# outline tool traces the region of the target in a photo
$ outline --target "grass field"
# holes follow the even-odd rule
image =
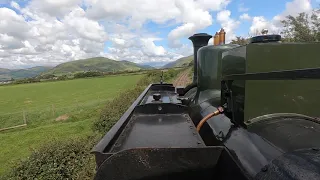
[[[99,118],[101,108],[105,105],[107,101],[111,99],[124,90],[133,87],[143,75],[139,75],[123,76],[114,76],[99,78],[70,80],[66,81],[51,82],[5,86],[0,86],[0,128],[17,125],[23,122],[23,112],[24,110],[28,125],[27,127],[8,131],[0,132],[0,175],[9,169],[13,162],[26,157],[30,154],[32,148],[36,148],[40,145],[46,142],[54,139],[85,136],[91,133],[91,129],[92,120]],[[67,120],[57,121],[57,118],[62,116],[67,117]]]
[[[37,126],[41,124],[49,122],[62,115],[66,114],[70,116],[96,105],[102,104],[119,93],[122,90],[133,86],[141,76],[110,76],[110,77],[86,79],[79,79],[75,80],[51,82],[5,86],[0,86],[0,128],[9,127],[23,123],[23,111],[24,111],[28,125],[33,126]]]

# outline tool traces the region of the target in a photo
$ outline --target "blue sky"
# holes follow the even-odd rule
[[[228,42],[237,36],[248,36],[265,28],[274,33],[281,30],[280,20],[288,14],[297,15],[298,12],[308,12],[319,7],[320,0],[271,0],[267,1],[247,0],[116,0],[14,0],[0,0],[0,58],[0,68],[17,68],[41,65],[48,65],[53,66],[64,62],[96,56],[102,56],[117,60],[127,60],[138,63],[158,63],[163,64],[175,60],[184,56],[192,54],[192,44],[187,38],[195,33],[204,32],[212,35],[221,28],[226,29]]]

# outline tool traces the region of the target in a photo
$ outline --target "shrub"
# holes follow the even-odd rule
[[[7,179],[15,180],[16,179],[28,180],[35,179],[41,180],[78,179],[88,179],[88,177],[92,177],[94,173],[94,168],[95,166],[93,157],[89,153],[94,143],[96,142],[97,136],[93,136],[89,138],[73,139],[69,139],[61,141],[53,141],[48,143],[44,145],[38,149],[33,151],[30,157],[25,160],[20,162],[11,172],[6,178]]]
[[[74,77],[75,78],[79,78],[94,77],[102,76],[104,75],[103,72],[93,71],[89,71],[87,72],[80,72],[75,74]]]
[[[94,157],[89,153],[93,145],[97,143],[101,135],[105,133],[119,120],[122,115],[141,93],[148,84],[159,81],[161,72],[159,71],[151,71],[139,81],[135,87],[122,93],[113,100],[109,102],[102,112],[100,119],[94,122],[93,129],[98,133],[86,138],[67,139],[62,141],[53,141],[44,145],[32,152],[31,156],[25,160],[18,163],[4,179],[13,180],[19,179],[20,180],[27,180],[31,179],[44,180],[76,179],[82,179],[80,180],[90,179],[94,176],[95,170],[95,164]],[[168,79],[178,74],[182,70],[169,70],[166,76]]]
[[[68,78],[68,76],[66,75],[62,75],[58,77],[57,80],[67,80]]]

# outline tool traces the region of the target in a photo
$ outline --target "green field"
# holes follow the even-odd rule
[[[127,76],[123,75],[121,76],[112,76],[100,78],[82,79],[63,81],[16,85],[6,86],[0,86],[0,128],[14,126],[23,123],[23,111],[27,122],[28,126],[24,128],[20,128],[12,130],[0,132],[0,142],[1,146],[0,153],[0,175],[10,169],[10,166],[19,159],[27,157],[33,149],[46,142],[53,139],[68,138],[74,136],[78,137],[85,136],[91,133],[91,129],[92,120],[99,118],[101,108],[105,105],[107,101],[113,98],[123,90],[133,87],[143,75],[133,75]],[[59,120],[59,117],[65,117],[65,119]]]

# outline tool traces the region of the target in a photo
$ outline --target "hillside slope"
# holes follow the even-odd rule
[[[36,76],[41,73],[48,71],[51,67],[38,66],[36,67],[25,69],[15,69],[13,70],[0,68],[0,81],[4,81],[9,80],[12,78],[15,79],[19,79],[28,78]]]
[[[188,66],[193,60],[193,55],[189,55],[191,56],[184,57],[177,60],[169,63],[163,66],[163,68],[167,68],[180,67]]]
[[[86,71],[98,71],[105,72],[118,71],[133,70],[137,70],[144,69],[143,67],[136,64],[132,62],[126,61],[117,61],[102,57],[95,57],[97,58],[92,58],[80,60],[73,61],[65,63],[63,63],[48,71],[47,73],[53,74],[57,74],[72,73]]]

